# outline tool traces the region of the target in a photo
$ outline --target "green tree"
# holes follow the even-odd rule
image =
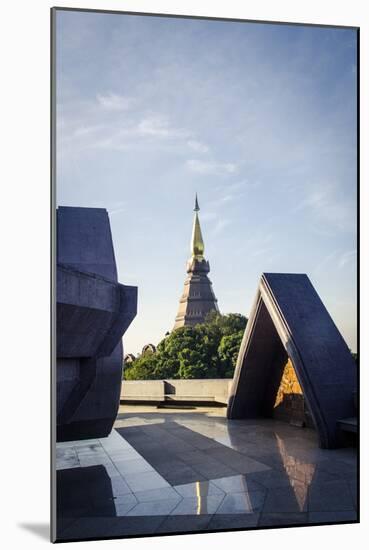
[[[221,377],[228,378],[232,378],[233,376],[241,343],[243,335],[243,331],[239,331],[229,335],[224,335],[221,340],[218,350],[218,352],[221,364]]]
[[[205,330],[208,330],[222,334],[222,336],[226,335],[228,336],[237,332],[245,330],[247,320],[245,316],[238,313],[230,313],[227,315],[222,315],[214,311],[212,311],[206,316],[205,323],[196,326],[205,327]]]
[[[222,315],[216,312],[211,312],[207,317],[204,323],[198,324],[193,327],[185,326],[174,331],[163,339],[157,347],[156,352],[145,353],[139,357],[126,368],[124,376],[127,380],[158,379],[176,379],[217,378],[232,377],[237,358],[239,348],[247,321],[246,317],[239,314]]]
[[[156,379],[156,370],[158,359],[156,353],[146,353],[136,358],[133,362],[126,366],[125,366],[123,374],[124,379],[129,380],[145,380]]]

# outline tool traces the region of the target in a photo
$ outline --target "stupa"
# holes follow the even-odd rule
[[[210,270],[209,262],[204,258],[204,243],[201,230],[198,212],[200,210],[196,193],[195,201],[194,216],[191,244],[191,256],[187,263],[187,277],[185,281],[183,293],[179,303],[178,312],[175,321],[174,329],[184,326],[193,326],[199,323],[203,323],[208,313],[212,311],[219,312],[216,298],[208,274]]]

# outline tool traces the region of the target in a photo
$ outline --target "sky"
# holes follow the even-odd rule
[[[138,314],[123,338],[125,353],[138,353],[146,343],[158,344],[168,330],[172,330],[186,274],[186,262],[189,257],[195,192],[199,199],[199,214],[212,284],[221,313],[240,312],[248,317],[262,272],[307,273],[349,347],[355,352],[357,345],[356,274],[357,223],[356,32],[351,29],[343,29],[65,11],[57,11],[56,40],[57,152],[57,204],[67,206],[102,207],[109,211],[119,282],[138,286]]]

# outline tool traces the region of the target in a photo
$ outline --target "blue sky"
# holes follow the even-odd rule
[[[109,210],[120,283],[139,285],[139,313],[124,338],[125,352],[138,352],[148,341],[157,344],[173,325],[185,278],[191,232],[195,191],[199,197],[201,226],[214,289],[221,312],[249,313],[262,271],[307,273],[349,346],[356,351],[356,33],[349,29],[339,29],[57,11],[57,201],[59,205],[103,207]]]

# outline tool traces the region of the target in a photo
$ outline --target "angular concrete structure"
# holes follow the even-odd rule
[[[255,301],[242,341],[228,403],[227,415],[229,419],[250,418],[261,416],[271,416],[284,367],[288,358],[290,358],[318,433],[321,447],[326,448],[335,448],[341,444],[341,436],[338,423],[341,419],[354,416],[354,393],[356,389],[356,365],[347,346],[306,274],[279,274],[263,273]]]
[[[137,313],[137,288],[117,283],[117,274],[108,214],[105,209],[89,208],[59,207],[57,213],[57,400],[57,441],[63,441],[107,436],[110,432],[119,407],[123,361],[122,336]]]
[[[203,323],[208,313],[212,311],[219,311],[217,304],[217,300],[213,291],[212,284],[208,276],[210,269],[209,263],[204,257],[204,244],[198,215],[199,207],[196,195],[194,212],[195,212],[191,242],[191,257],[187,263],[187,277],[185,281],[183,293],[179,303],[178,312],[175,321],[174,329],[184,326],[193,326],[199,323]]]

